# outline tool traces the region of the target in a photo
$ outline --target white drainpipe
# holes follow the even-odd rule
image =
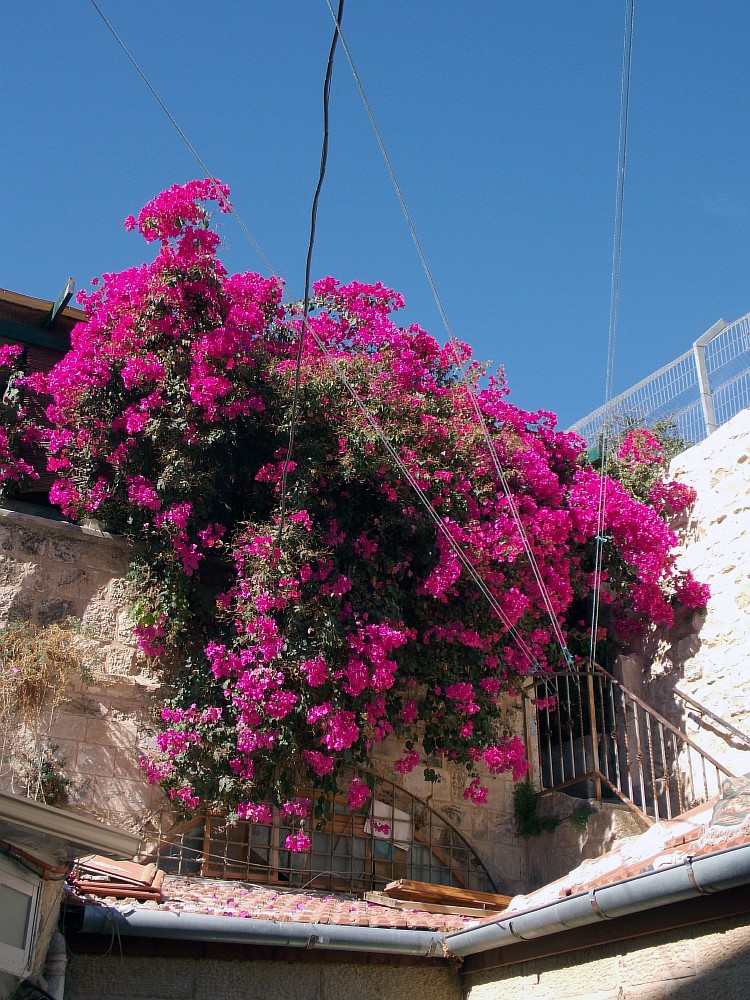
[[[51,937],[46,959],[45,976],[47,983],[47,992],[57,1000],[64,1000],[66,970],[68,962],[67,946],[64,937],[58,930]]]

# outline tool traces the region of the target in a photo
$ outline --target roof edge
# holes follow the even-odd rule
[[[54,306],[54,301],[24,294],[0,287],[0,300],[31,309],[46,312]],[[73,306],[66,306],[59,314],[78,322],[87,320],[87,314],[82,310]]]
[[[696,857],[688,855],[683,862],[545,904],[533,909],[513,913],[477,927],[448,934],[443,938],[446,951],[451,957],[460,958],[606,920],[613,919],[687,899],[721,891],[750,883],[750,843]]]
[[[123,830],[103,825],[97,821],[22,797],[0,792],[0,819],[47,837],[52,835],[76,845],[84,846],[88,850],[93,850],[125,857],[133,857],[139,849],[141,837]]]
[[[164,911],[136,908],[127,913],[102,906],[87,904],[84,908],[82,933],[111,935],[115,931],[122,935],[299,948],[370,952],[416,956],[425,958],[444,957],[443,934],[439,932],[333,924],[283,922],[255,918],[219,916],[206,914]]]

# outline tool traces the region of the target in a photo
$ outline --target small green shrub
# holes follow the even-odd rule
[[[598,811],[586,801],[575,807],[570,817],[571,826],[579,833],[583,833],[586,829],[589,818]]]
[[[553,832],[559,824],[559,820],[554,817],[541,818],[538,814],[538,804],[539,796],[530,781],[526,780],[518,783],[514,791],[514,816],[517,836],[523,838],[536,837],[546,832]]]
[[[56,743],[48,743],[41,750],[38,756],[28,758],[27,766],[21,775],[26,796],[53,806],[66,800],[71,781],[65,772],[67,761],[65,757],[57,754],[59,747]]]

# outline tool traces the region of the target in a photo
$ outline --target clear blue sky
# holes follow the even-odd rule
[[[348,0],[343,27],[456,334],[473,346],[477,357],[505,365],[515,403],[530,409],[552,409],[565,426],[603,402],[615,193],[624,7],[622,0],[488,0],[472,4],[432,0]],[[739,0],[637,0],[615,389],[620,391],[683,351],[721,316],[730,321],[750,310],[747,236],[750,208],[748,137],[750,5]],[[122,228],[123,219],[165,186],[200,175],[200,170],[87,0],[5,0],[0,25],[0,180],[4,196],[0,287],[54,299],[70,273],[82,288],[95,274],[124,268],[149,256],[145,243]],[[332,26],[325,0],[239,0],[198,4],[195,0],[101,0],[101,6],[214,174],[230,185],[237,210],[295,296],[302,293],[310,201],[317,175],[321,132],[321,91]],[[418,322],[442,341],[444,330],[341,48],[332,81],[330,165],[320,207],[313,275],[383,281],[406,295],[404,322]],[[264,270],[233,219],[221,217],[229,270]]]

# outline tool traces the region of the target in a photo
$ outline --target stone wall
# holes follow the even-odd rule
[[[125,957],[115,954],[104,956],[76,956],[68,974],[65,993],[66,1000],[189,1000],[211,997],[216,1000],[363,1000],[461,1000],[458,975],[450,967],[368,965],[336,963],[335,959],[325,964],[295,960],[295,951],[290,949],[288,961],[231,961],[202,958],[149,958]]]
[[[211,958],[167,958],[109,955],[74,955],[67,977],[65,1000],[191,1000],[196,997],[260,1000],[288,998],[296,1000],[399,1000],[404,996],[419,1000],[639,1000],[703,1000],[706,996],[747,997],[750,980],[750,928],[744,918],[728,918],[708,923],[479,972],[460,975],[450,967],[398,965],[363,965],[352,963],[294,961],[295,951],[289,951],[289,961],[234,961]]]
[[[0,626],[25,621],[38,626],[71,624],[70,642],[79,654],[84,674],[70,672],[63,702],[51,712],[47,704],[27,726],[18,720],[5,734],[0,761],[0,790],[23,791],[23,773],[50,743],[57,746],[57,756],[65,758],[65,773],[72,779],[66,807],[104,822],[141,833],[153,828],[165,797],[147,783],[137,761],[150,734],[150,709],[158,684],[138,652],[127,610],[126,577],[130,557],[126,543],[93,529],[0,508]]]
[[[614,849],[620,840],[643,833],[647,828],[646,822],[627,806],[618,802],[606,801],[602,803],[573,797],[560,792],[552,792],[539,798],[539,817],[554,817],[560,821],[554,832],[543,832],[538,837],[530,838],[525,842],[526,860],[525,872],[526,888],[520,891],[524,894],[553,882],[579,866],[583,860],[599,857]],[[585,804],[594,810],[580,829],[572,821],[573,809]]]
[[[468,1000],[665,1000],[678,997],[682,1000],[703,1000],[707,997],[747,997],[750,981],[750,928],[744,917],[722,920],[594,948],[589,948],[466,976],[463,996]]]
[[[685,451],[672,462],[670,476],[695,488],[699,499],[684,524],[677,526],[682,540],[677,564],[711,587],[711,597],[705,616],[697,613],[678,623],[669,633],[660,633],[637,655],[623,662],[625,685],[641,684],[646,700],[737,775],[750,771],[750,751],[718,725],[685,704],[676,692],[684,691],[750,737],[750,409],[746,409],[700,444]]]

